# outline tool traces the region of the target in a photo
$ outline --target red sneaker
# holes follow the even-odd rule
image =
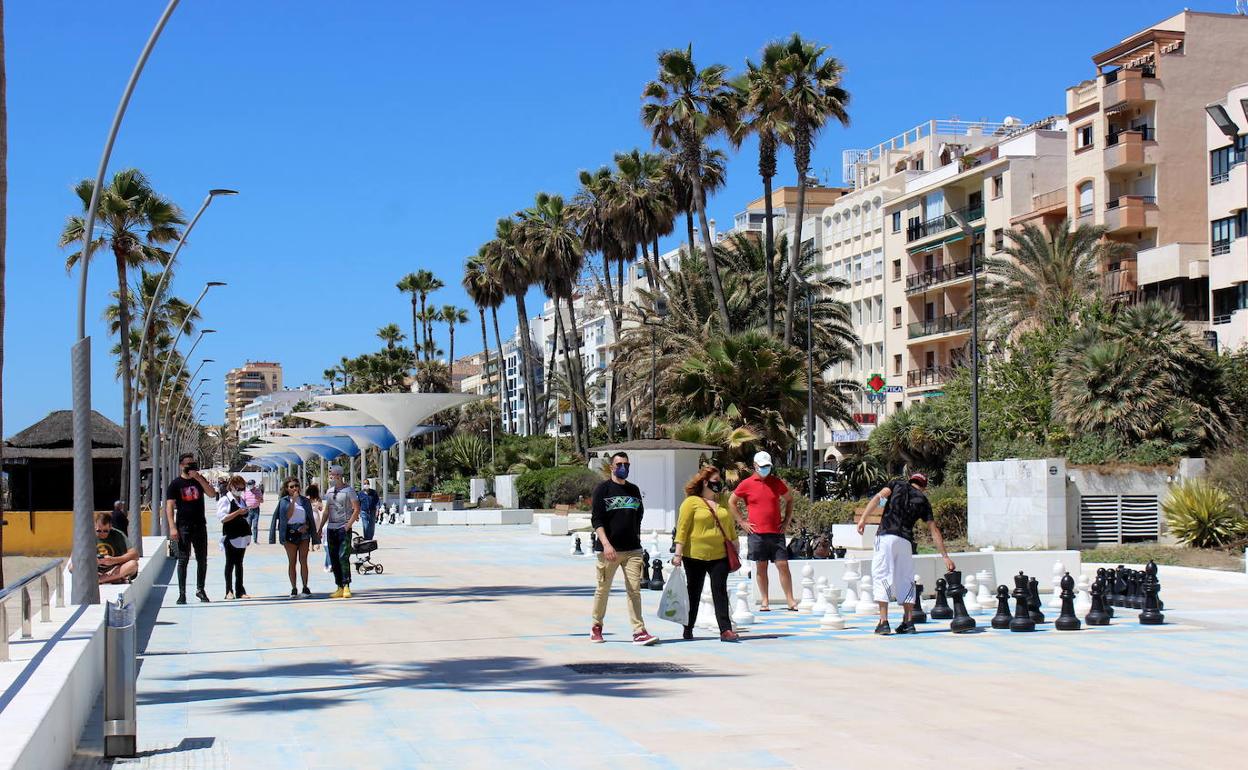
[[[602,643],[605,641],[603,637],[601,625],[595,625],[591,627],[590,640],[593,643]]]
[[[644,630],[633,635],[633,644],[641,646],[648,646],[656,643],[660,640],[656,637]]]

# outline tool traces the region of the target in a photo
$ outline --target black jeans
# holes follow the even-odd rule
[[[325,547],[328,553],[336,587],[350,586],[351,578],[349,557],[350,555],[350,530],[336,529],[326,527]]]
[[[240,597],[246,593],[243,580],[244,568],[243,564],[246,548],[237,548],[231,545],[228,540],[224,543],[225,559],[225,565],[224,572],[226,592],[233,592],[236,597]]]
[[[207,542],[206,524],[201,521],[190,523],[177,522],[178,538],[178,547],[177,572],[180,595],[185,595],[188,564],[193,547],[197,568],[196,590],[204,591],[206,578]]]
[[[708,561],[683,556],[682,561],[686,575],[690,608],[687,628],[695,626],[705,579],[709,574],[712,597],[717,621],[721,633],[731,630],[727,584],[729,572],[727,557]]]

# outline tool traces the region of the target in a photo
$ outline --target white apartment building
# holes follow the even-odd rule
[[[259,396],[242,409],[239,430],[239,441],[244,442],[254,439],[268,437],[273,429],[278,427],[283,417],[291,413],[299,402],[313,400],[316,396],[328,394],[329,390],[322,386],[305,385],[298,389],[283,390]]]
[[[1245,161],[1248,154],[1248,82],[1231,88],[1224,99],[1206,107],[1206,146],[1209,158],[1209,176],[1207,192],[1210,242],[1209,275],[1212,327],[1220,350],[1239,350],[1248,340],[1248,165]]]

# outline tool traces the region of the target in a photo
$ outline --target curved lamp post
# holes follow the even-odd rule
[[[90,564],[95,557],[96,541],[94,530],[94,486],[92,458],[90,373],[91,357],[90,339],[86,334],[85,321],[90,249],[101,188],[116,137],[133,91],[150,54],[179,0],[170,0],[143,48],[127,83],[112,122],[101,157],[84,224],[78,299],[77,338],[71,350],[71,377],[73,393],[73,467],[74,491],[73,558],[81,565]],[[88,569],[80,569],[73,574],[71,585],[71,602],[75,604],[99,604],[99,586],[97,576]],[[137,512],[132,512],[132,519],[137,518]]]

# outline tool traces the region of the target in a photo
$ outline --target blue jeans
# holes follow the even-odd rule
[[[247,518],[252,532],[252,540],[255,544],[259,542],[259,526],[260,508],[253,508],[248,510]]]
[[[376,516],[374,512],[362,512],[360,518],[363,528],[363,538],[366,540],[372,540],[374,535],[376,523]]]

